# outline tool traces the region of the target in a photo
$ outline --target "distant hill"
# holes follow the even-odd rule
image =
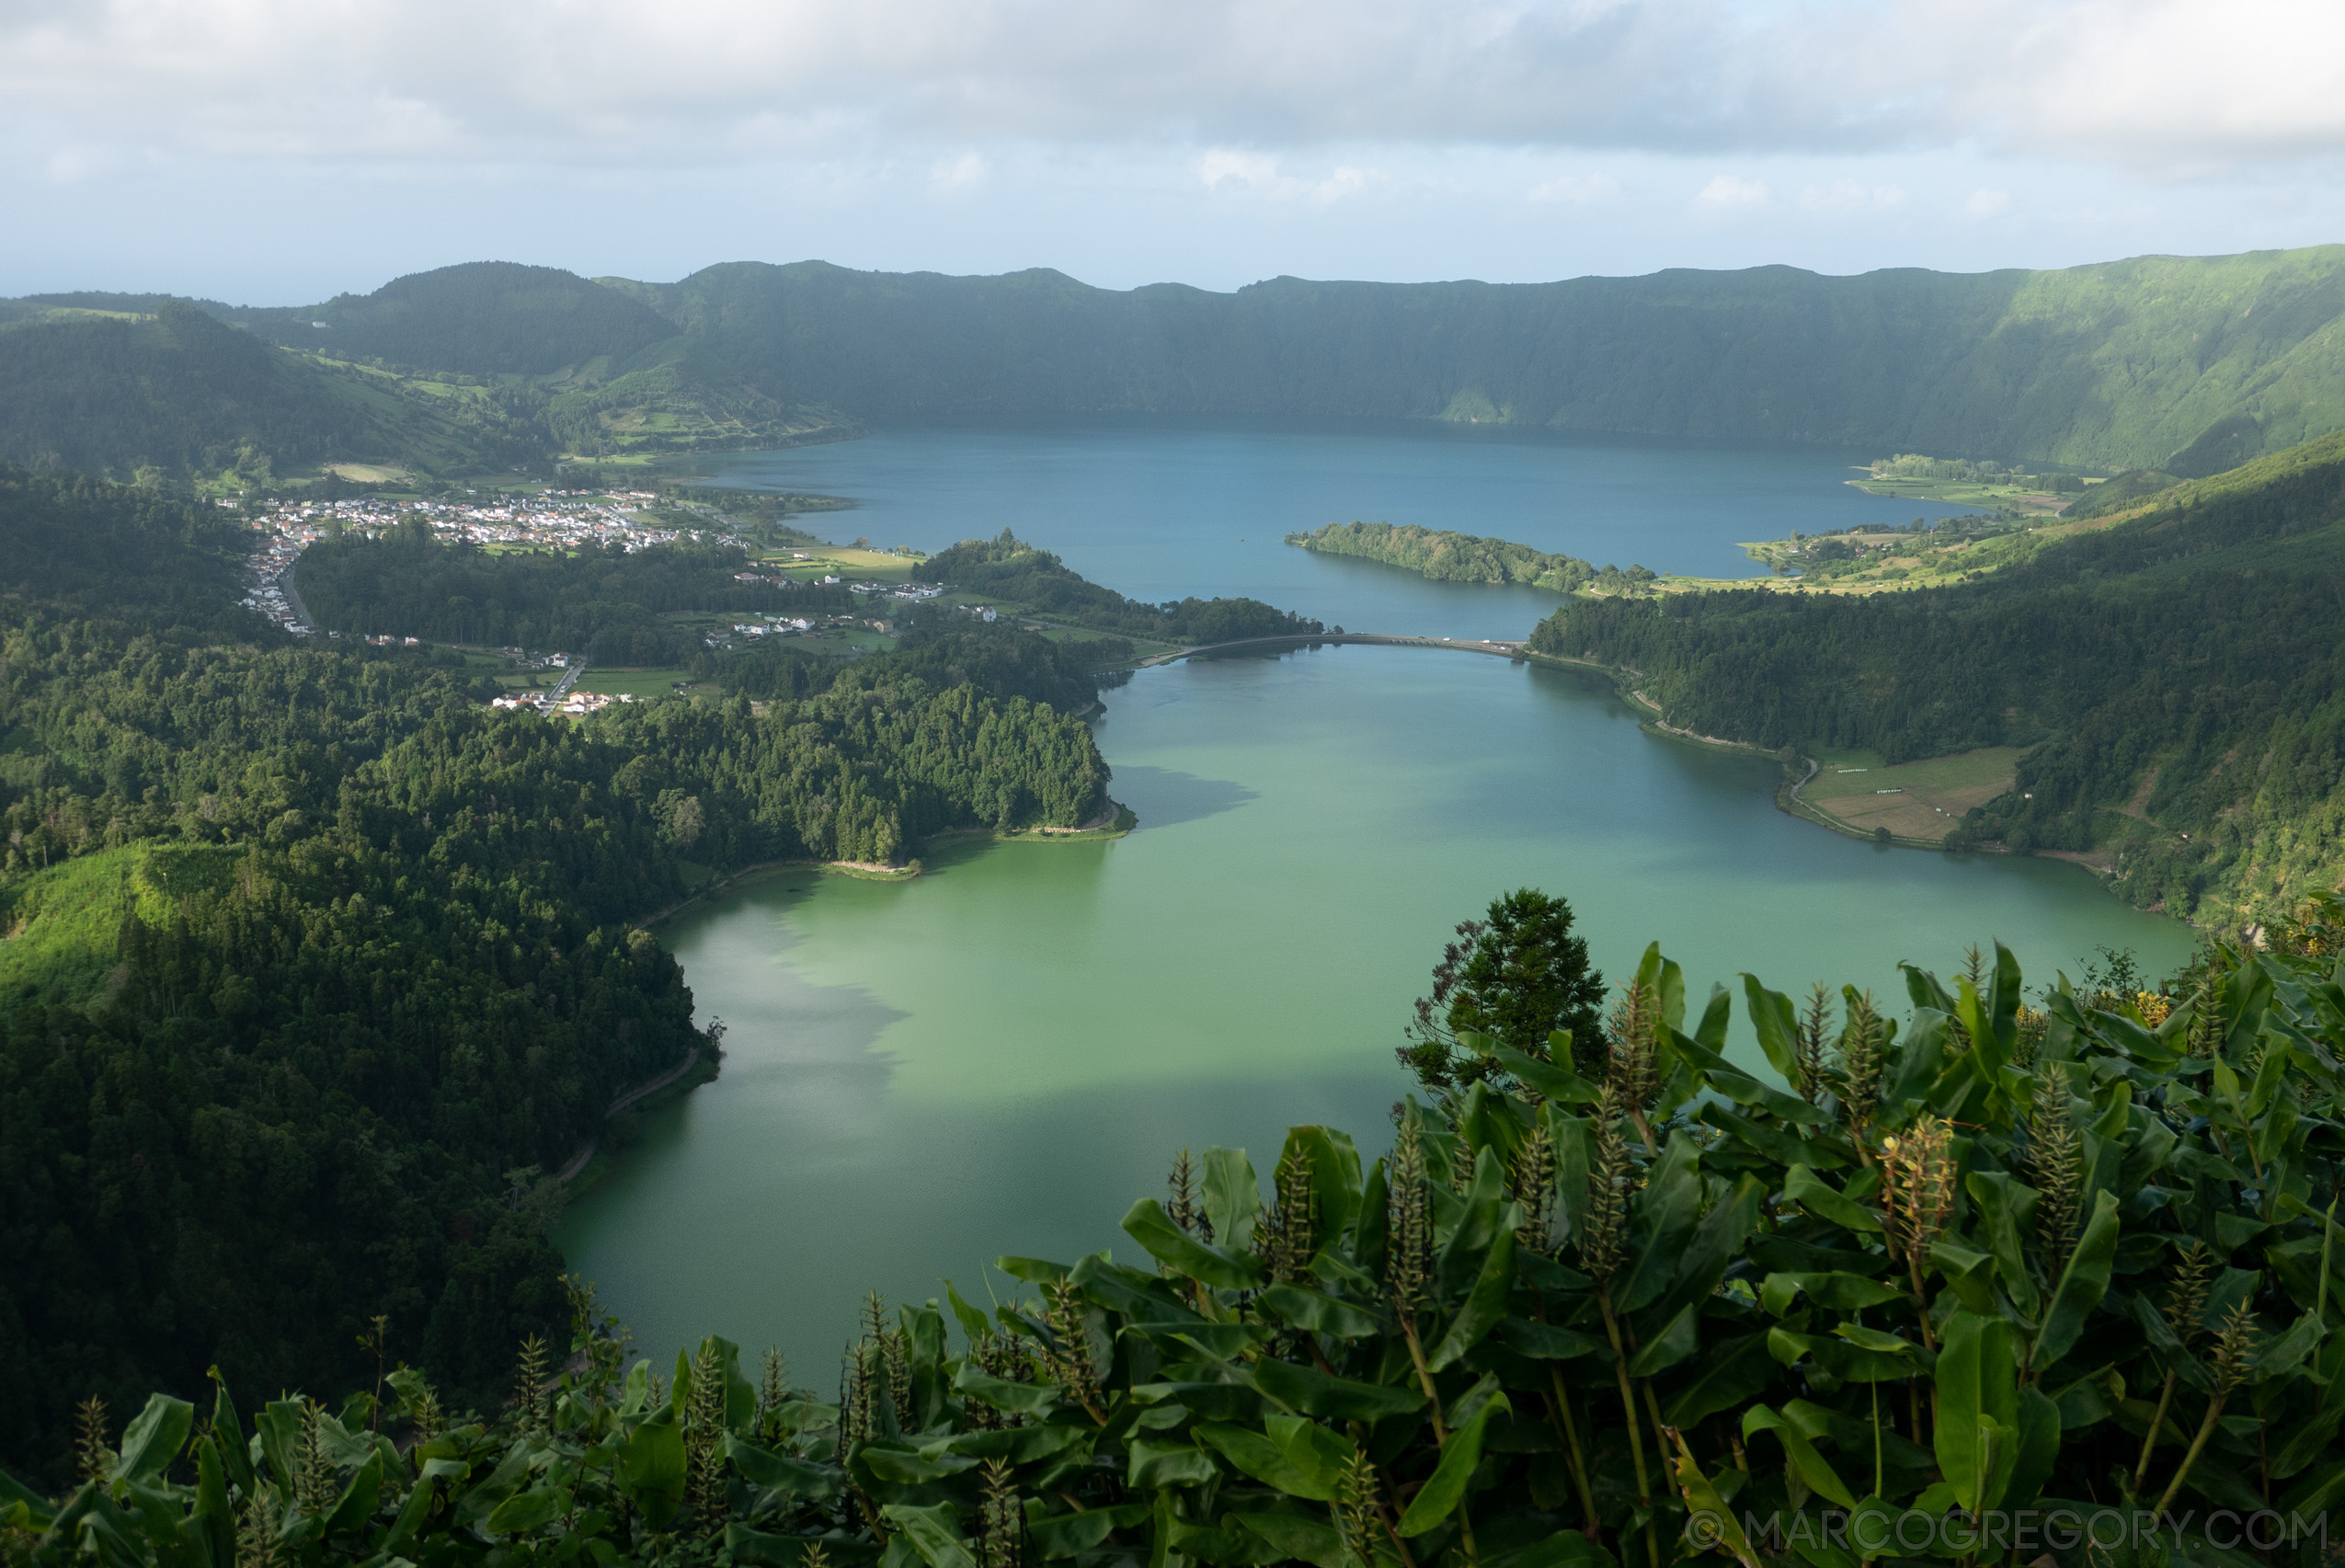
[[[322,304],[283,309],[248,309],[228,312],[229,318],[271,342],[351,358],[371,358],[416,368],[485,375],[544,376],[594,361],[621,361],[676,334],[663,317],[629,296],[558,269],[481,261],[404,276],[364,296],[342,294]]]
[[[720,264],[673,283],[586,279],[555,269],[485,261],[406,276],[374,292],[297,308],[196,307],[267,342],[424,379],[455,377],[544,395],[517,414],[548,419],[539,441],[598,454],[752,446],[853,434],[857,422],[1061,416],[1104,412],[1417,418],[1668,438],[1931,452],[2019,463],[2203,476],[2345,427],[2345,246],[2208,258],[2145,258],[2062,270],[1950,274],[1911,269],[1832,278],[1783,267],[1531,284],[1318,282],[1285,277],[1223,294],[1169,283],[1115,292],[1042,269],[988,278],[857,272],[819,262]],[[0,326],[72,309],[154,315],[160,297],[78,294],[0,303]]]
[[[1767,747],[1822,746],[1870,750],[1893,762],[2003,745],[2029,746],[2013,792],[1973,811],[1950,843],[2000,841],[2019,850],[2079,855],[2117,873],[2116,891],[2135,902],[2207,922],[2272,915],[2345,874],[2345,432],[2156,493],[2142,516],[2062,540],[1972,586],[1856,598],[1733,592],[1566,604],[1535,632],[1536,649],[1632,668],[1673,725]]]
[[[256,484],[334,461],[391,462],[430,475],[462,474],[566,454],[593,457],[772,447],[860,433],[835,411],[755,386],[732,364],[627,296],[560,270],[486,262],[401,279],[373,293],[298,309],[257,310],[156,295],[57,294],[0,303],[0,460],[129,478],[143,471],[182,479],[231,474]]]
[[[237,469],[258,476],[283,464],[388,457],[481,461],[496,444],[486,426],[470,429],[455,409],[416,405],[270,346],[189,304],[166,299],[147,317],[55,307],[0,324],[0,462],[127,476],[144,466],[178,476]]]
[[[1110,292],[1045,269],[979,278],[858,272],[819,263],[716,265],[669,285],[607,280],[762,380],[870,420],[1127,411],[1422,418],[1655,436],[1924,451],[2107,468],[2154,466],[2206,474],[2345,425],[2345,246],[2208,258],[2148,258],[2068,269],[1958,275],[1907,269],[1832,278],[1783,267],[1528,284],[1318,282],[1285,277],[1225,294],[1170,284]]]

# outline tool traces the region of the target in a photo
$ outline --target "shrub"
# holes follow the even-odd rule
[[[1293,1128],[1263,1193],[1242,1151],[1212,1150],[1122,1222],[1153,1263],[1000,1261],[1032,1294],[987,1314],[961,1299],[868,1312],[832,1401],[794,1387],[772,1357],[756,1377],[716,1338],[657,1377],[576,1287],[570,1356],[527,1345],[512,1402],[494,1419],[447,1416],[419,1377],[397,1371],[333,1409],[293,1395],[262,1406],[248,1430],[223,1388],[200,1431],[190,1404],[158,1396],[116,1444],[91,1411],[79,1491],[55,1501],[0,1482],[11,1558],[166,1565],[671,1560],[975,1568],[1038,1562],[1372,1564],[1663,1563],[1714,1547],[1751,1566],[1788,1549],[1818,1568],[1916,1553],[1883,1532],[1973,1562],[2008,1550],[1964,1537],[1966,1522],[2027,1516],[2057,1562],[2255,1562],[2205,1528],[2232,1509],[2316,1517],[2345,1485],[2345,1337],[2328,1333],[2345,992],[2330,976],[2338,935],[2327,908],[2267,933],[2271,950],[2216,948],[2164,992],[2053,988],[2033,1011],[2008,952],[1948,985],[1909,967],[1902,1026],[1868,993],[1816,990],[1803,1006],[1745,975],[1739,995],[1779,1087],[1724,1057],[1731,997],[1720,988],[1691,1015],[1679,967],[1649,950],[1613,1016],[1602,1082],[1475,1036],[1506,1071],[1470,1085],[1443,1115],[1404,1105],[1391,1153],[1370,1162],[1332,1128]],[[2162,1514],[2155,1552],[2109,1544]]]

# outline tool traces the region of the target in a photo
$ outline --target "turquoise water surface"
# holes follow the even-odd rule
[[[1657,937],[1700,992],[1746,968],[1795,993],[1815,979],[1870,987],[1902,1012],[1901,958],[1950,970],[1967,943],[2003,939],[2041,982],[2105,945],[2134,948],[2154,971],[2188,955],[2187,929],[2125,908],[2070,864],[1884,849],[1826,832],[1773,809],[1774,763],[1649,737],[1607,689],[1576,675],[1472,654],[1356,646],[1197,660],[1143,672],[1106,694],[1097,738],[1141,828],[1117,842],[948,845],[906,885],[784,874],[695,908],[663,929],[706,1015],[730,1024],[723,1077],[651,1120],[639,1145],[567,1220],[565,1249],[657,1354],[706,1331],[788,1350],[804,1382],[827,1387],[863,1291],[926,1299],[949,1276],[982,1299],[990,1258],[1132,1249],[1115,1222],[1181,1148],[1231,1143],[1268,1155],[1287,1123],[1322,1120],[1380,1148],[1405,1081],[1391,1054],[1448,929],[1508,887],[1532,884],[1572,899],[1600,966],[1617,977]],[[1732,542],[1905,510],[1846,488],[1837,457],[1453,440],[1403,430],[1255,432],[1087,427],[1059,431],[927,431],[743,459],[727,478],[857,496],[862,511],[818,521],[836,535],[929,546],[1009,526],[1134,594],[1249,593],[1359,629],[1520,636],[1550,598],[1457,587],[1276,545],[1277,532],[1346,516],[1435,522],[1658,567],[1731,569]],[[1734,1050],[1755,1057],[1738,1015]]]

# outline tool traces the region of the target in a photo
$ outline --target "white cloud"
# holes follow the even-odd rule
[[[1197,164],[1198,179],[1210,190],[1239,189],[1285,201],[1302,201],[1323,205],[1362,191],[1379,172],[1347,165],[1335,166],[1325,177],[1314,180],[1284,174],[1277,160],[1264,154],[1218,147],[1207,152]]]
[[[898,143],[1299,146],[1389,143],[1853,154],[1967,144],[2019,156],[2068,156],[2195,176],[2241,162],[2345,155],[2345,8],[2329,0],[7,0],[0,10],[0,131],[202,155],[696,166]]]
[[[2011,203],[2010,194],[2003,189],[1982,188],[1973,192],[1964,203],[1963,211],[1967,216],[1984,219],[1999,216],[2009,210]]]
[[[939,158],[932,166],[930,178],[932,185],[942,189],[965,191],[984,186],[991,171],[988,160],[976,152],[965,152],[956,157],[949,159]]]
[[[1744,178],[1722,173],[1713,178],[1696,195],[1697,204],[1720,209],[1751,208],[1767,204],[1771,197],[1770,188],[1765,181]]]
[[[1849,178],[1841,178],[1825,187],[1813,184],[1802,187],[1798,202],[1805,210],[1815,212],[1885,210],[1902,206],[1908,199],[1908,192],[1895,184],[1871,185]]]
[[[1526,193],[1526,200],[1534,203],[1593,204],[1619,195],[1621,188],[1618,180],[1608,175],[1599,173],[1584,177],[1563,176],[1544,181]]]

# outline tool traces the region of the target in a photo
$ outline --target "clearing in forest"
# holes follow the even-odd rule
[[[1935,842],[1941,841],[1968,810],[2010,790],[2022,749],[1998,746],[1888,767],[1864,752],[1818,753],[1819,770],[1799,791],[1801,800],[1844,827],[1866,835],[1884,827],[1897,839]]]

